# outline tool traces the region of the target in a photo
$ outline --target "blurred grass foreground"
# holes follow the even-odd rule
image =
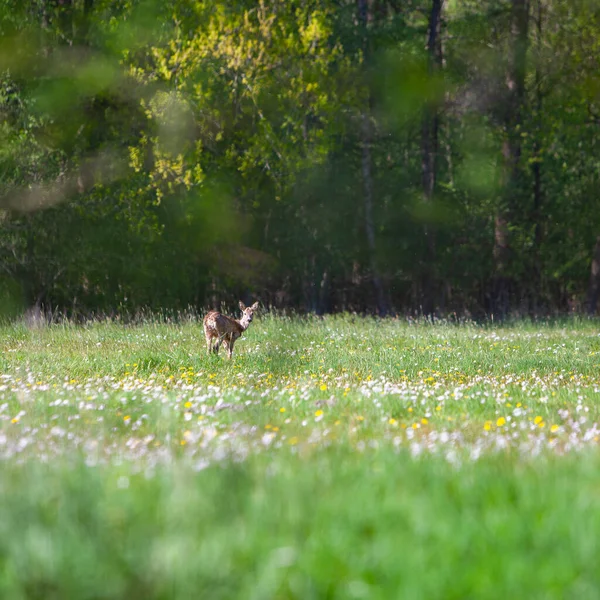
[[[600,517],[597,489],[599,422],[598,336],[593,324],[569,322],[568,326],[462,327],[343,317],[304,320],[262,317],[237,345],[234,361],[206,355],[199,323],[175,324],[58,326],[32,330],[20,325],[0,328],[0,597],[13,599],[88,598],[506,598],[594,598],[599,584],[596,532]]]

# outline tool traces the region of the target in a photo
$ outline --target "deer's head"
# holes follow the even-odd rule
[[[246,329],[252,321],[254,313],[258,308],[259,304],[256,301],[252,306],[246,307],[244,303],[240,301],[239,304],[242,314],[240,321],[239,321],[243,328]]]

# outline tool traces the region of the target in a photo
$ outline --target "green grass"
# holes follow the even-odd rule
[[[0,330],[0,598],[482,598],[598,598],[597,531],[600,522],[599,489],[600,339],[593,321],[499,327],[454,326],[344,316],[303,320],[264,316],[237,344],[233,360],[207,355],[199,323],[122,325],[100,322],[85,327],[57,326],[34,330],[8,325]]]

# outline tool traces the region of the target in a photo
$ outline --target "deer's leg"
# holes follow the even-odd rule
[[[212,351],[212,336],[211,336],[207,334],[205,337],[206,339],[207,351],[209,355]]]
[[[235,341],[235,340],[232,335],[229,339],[228,344],[228,358],[231,359],[232,359],[233,349]]]

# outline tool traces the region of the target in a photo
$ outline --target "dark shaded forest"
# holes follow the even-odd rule
[[[75,0],[0,0],[0,313],[9,317],[31,308],[73,316],[142,310],[184,310],[258,298],[264,306],[322,313],[347,310],[377,314],[490,317],[555,315],[570,312],[596,314],[600,289],[600,4],[591,0]]]

